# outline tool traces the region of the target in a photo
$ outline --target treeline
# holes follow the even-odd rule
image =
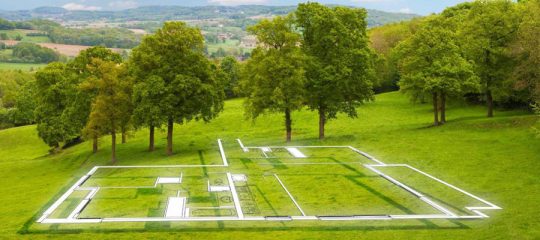
[[[540,1],[534,0],[516,2],[501,0],[495,1],[477,1],[464,3],[446,9],[441,14],[433,15],[424,18],[376,28],[370,31],[371,46],[379,53],[376,66],[381,85],[379,91],[398,88],[407,93],[416,101],[433,103],[435,126],[446,122],[445,106],[448,99],[465,99],[469,101],[485,103],[487,107],[487,117],[493,117],[494,106],[509,107],[526,107],[538,100],[540,93],[540,16]]]
[[[61,55],[52,49],[39,46],[39,45],[27,42],[21,42],[13,46],[8,46],[0,42],[0,50],[9,49],[13,50],[11,56],[7,55],[0,55],[0,62],[23,63],[48,63],[60,60]]]
[[[146,36],[125,61],[117,54],[103,47],[94,47],[81,52],[76,58],[66,63],[52,63],[37,72],[33,98],[35,102],[34,120],[40,137],[55,150],[64,144],[68,145],[82,137],[93,141],[94,151],[98,151],[98,138],[109,134],[112,139],[112,162],[116,161],[115,151],[117,134],[121,134],[124,143],[128,131],[143,128],[149,128],[149,150],[154,151],[154,133],[156,128],[167,128],[167,154],[173,154],[172,144],[174,124],[183,124],[193,120],[212,121],[222,110],[225,97],[245,96],[245,116],[254,119],[268,112],[283,114],[287,142],[292,138],[292,112],[305,108],[317,112],[319,123],[319,138],[324,139],[326,123],[340,114],[357,118],[357,109],[362,103],[374,100],[374,89],[380,82],[391,81],[390,87],[398,87],[417,101],[433,103],[435,126],[446,122],[446,101],[466,98],[484,102],[488,107],[488,116],[492,116],[494,103],[503,103],[505,98],[525,105],[539,100],[539,16],[540,4],[539,0],[516,3],[501,0],[465,3],[448,9],[441,14],[373,30],[368,37],[365,9],[330,7],[315,3],[299,4],[297,10],[286,16],[263,20],[247,30],[258,38],[258,45],[247,62],[239,63],[232,57],[223,58],[220,62],[209,60],[204,53],[204,39],[200,31],[181,22],[168,22],[154,34]]]
[[[125,48],[129,49],[137,46],[140,42],[140,37],[139,37],[128,29],[118,28],[91,28],[77,29],[71,28],[57,27],[47,31],[47,34],[51,41],[51,42],[56,43],[76,45],[94,46],[101,45],[111,48]]]
[[[66,28],[57,23],[52,21],[39,19],[17,22],[11,22],[0,18],[0,30],[4,29],[8,30],[13,29],[26,29],[43,31],[40,33],[28,33],[27,36],[45,36],[49,37],[50,41],[54,43],[91,46],[101,45],[111,48],[132,48],[136,46],[140,43],[141,38],[128,29],[118,28],[86,28],[82,29],[70,28]]]
[[[154,151],[154,129],[167,128],[167,154],[173,154],[172,136],[175,123],[180,124],[201,120],[207,122],[216,117],[223,108],[223,101],[226,96],[231,97],[235,96],[233,91],[238,81],[238,64],[234,58],[225,58],[219,63],[210,61],[204,54],[204,41],[200,31],[181,22],[168,22],[154,34],[145,37],[141,44],[135,48],[129,58],[124,61],[120,55],[102,47],[93,47],[83,51],[74,59],[66,63],[53,62],[35,74],[36,88],[34,96],[36,104],[34,115],[39,137],[43,139],[54,151],[59,150],[62,145],[70,145],[84,138],[93,141],[93,152],[98,151],[98,139],[109,134],[112,139],[112,162],[116,162],[116,134],[120,135],[123,143],[127,141],[127,132],[144,127],[150,128],[149,143],[149,150]]]
[[[32,29],[33,27],[33,25],[28,22],[23,21],[19,22],[13,22],[0,18],[0,30],[4,30],[23,29]]]

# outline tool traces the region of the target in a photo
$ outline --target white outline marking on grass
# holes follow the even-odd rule
[[[305,212],[303,211],[292,195],[285,186],[281,180],[276,173],[274,176],[278,181],[282,187],[286,192],[295,205],[302,214],[302,216],[306,216]]]
[[[218,144],[220,152],[223,162],[223,166],[228,166],[227,158],[226,157],[225,152],[222,145],[222,140],[220,139],[218,139]]]
[[[362,215],[340,216],[306,216],[292,195],[287,189],[279,177],[275,173],[274,175],[293,202],[302,214],[302,216],[244,216],[231,172],[227,172],[227,176],[232,197],[234,202],[234,206],[230,206],[214,207],[218,209],[236,209],[237,213],[237,217],[225,217],[221,216],[207,217],[189,217],[189,208],[185,208],[186,212],[184,218],[172,217],[117,218],[79,219],[79,215],[101,188],[153,188],[157,187],[158,178],[153,186],[115,187],[82,187],[85,181],[89,179],[99,168],[108,169],[141,168],[190,168],[213,167],[225,167],[229,166],[221,139],[218,139],[219,150],[223,161],[223,165],[156,165],[134,166],[94,166],[87,174],[83,176],[74,184],[58,199],[49,207],[37,221],[41,223],[89,223],[112,222],[146,222],[169,221],[266,221],[315,220],[332,220],[336,221],[343,220],[351,221],[364,220],[429,219],[477,219],[486,218],[490,217],[479,210],[495,210],[503,208],[496,205],[435,177],[406,164],[387,164],[378,160],[372,156],[351,146],[276,146],[254,147],[244,146],[239,138],[237,141],[244,152],[248,152],[249,149],[278,148],[347,148],[378,164],[364,164],[363,166],[397,186],[402,188],[439,211],[444,214],[389,215]],[[457,215],[428,198],[411,187],[404,184],[376,169],[379,167],[407,167],[432,179],[481,202],[489,206],[470,206],[464,207],[477,215]],[[83,191],[91,191],[77,206],[71,213],[68,218],[48,218],[74,191]],[[343,163],[284,163],[284,165],[292,164],[305,165],[312,165],[345,164]],[[182,172],[180,178],[184,177]],[[360,163],[361,162],[355,162],[351,164]]]
[[[237,213],[237,215],[239,219],[243,219],[244,217],[244,215],[242,211],[239,198],[233,181],[232,176],[230,172],[227,172],[227,178],[229,183],[231,194],[233,198],[234,203]]]

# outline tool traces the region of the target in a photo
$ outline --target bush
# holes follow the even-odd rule
[[[13,47],[13,52],[12,56],[23,61],[20,62],[46,63],[60,60],[60,55],[52,49],[47,48],[31,43],[27,43],[23,42],[18,44]]]

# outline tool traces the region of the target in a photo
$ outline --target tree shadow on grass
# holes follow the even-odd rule
[[[196,232],[205,233],[241,232],[260,233],[264,233],[278,231],[305,232],[333,232],[356,231],[393,231],[438,230],[456,230],[471,229],[468,226],[457,221],[447,221],[453,226],[441,226],[434,224],[427,225],[423,224],[416,224],[389,226],[380,226],[368,224],[361,224],[338,226],[283,226],[253,227],[250,223],[246,223],[246,226],[241,226],[229,227],[225,226],[226,222],[222,221],[216,221],[217,227],[203,227],[205,228],[194,227],[172,228],[168,222],[156,222],[149,224],[145,222],[144,227],[133,229],[118,228],[98,229],[94,228],[82,229],[60,229],[59,224],[55,224],[48,229],[44,230],[29,230],[23,231],[19,230],[18,233],[22,235],[57,234],[71,234],[94,233],[138,233],[157,232],[168,233],[181,232],[198,233]],[[320,224],[320,222],[313,222],[316,224]]]

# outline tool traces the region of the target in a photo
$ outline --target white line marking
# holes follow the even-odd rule
[[[228,166],[227,158],[226,157],[225,152],[222,145],[222,140],[220,139],[218,139],[218,143],[220,152],[223,162],[223,166]]]
[[[306,215],[294,198],[292,195],[287,189],[281,180],[278,176],[277,174],[274,174],[275,177],[278,181],[282,187],[286,192],[289,196],[298,209],[302,214],[303,216],[307,216]]]
[[[240,219],[244,219],[244,215],[242,211],[238,195],[237,196],[236,188],[235,188],[231,173],[228,172],[227,174],[227,178],[229,183],[230,189],[233,199],[234,203],[237,213],[238,218]]]

